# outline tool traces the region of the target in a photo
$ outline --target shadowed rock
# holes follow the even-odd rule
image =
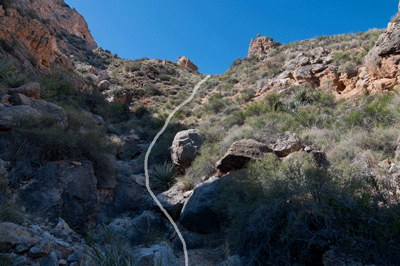
[[[233,143],[226,153],[223,158],[216,163],[216,167],[220,172],[225,173],[235,169],[240,169],[244,167],[249,160],[254,159],[260,159],[266,157],[268,153],[272,153],[272,149],[266,144],[261,143],[256,141],[252,139],[244,139]]]

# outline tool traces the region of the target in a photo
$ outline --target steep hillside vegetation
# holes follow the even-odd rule
[[[385,31],[374,29],[361,33],[326,36],[285,44],[275,43],[272,38],[259,36],[251,41],[248,57],[235,59],[227,72],[212,77],[201,87],[191,103],[176,113],[167,129],[153,149],[150,158],[150,183],[157,196],[182,229],[193,263],[197,265],[321,265],[397,265],[399,260],[399,206],[400,148],[399,45],[400,20],[396,16]],[[205,77],[182,56],[179,64],[168,60],[147,58],[128,60],[96,45],[82,16],[62,1],[38,0],[0,1],[0,179],[0,265],[178,265],[183,261],[182,244],[146,191],[143,164],[146,150],[172,110],[188,97],[196,84]]]

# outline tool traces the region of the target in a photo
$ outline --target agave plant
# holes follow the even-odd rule
[[[149,177],[151,186],[155,189],[166,190],[170,187],[172,186],[176,179],[177,172],[175,166],[169,163],[164,163],[162,164],[157,164],[153,166]]]

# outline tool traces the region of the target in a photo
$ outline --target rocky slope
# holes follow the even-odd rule
[[[399,43],[400,21],[397,16],[385,31],[373,30],[363,33],[327,36],[281,45],[269,37],[258,36],[250,44],[248,57],[235,60],[227,72],[210,78],[188,107],[176,114],[167,130],[154,148],[150,157],[152,185],[160,201],[178,223],[190,252],[196,259],[196,265],[295,265],[377,265],[398,261],[398,192],[400,176],[398,106],[399,99],[395,93],[379,94],[388,91],[396,91],[398,84]],[[0,265],[93,265],[114,259],[113,265],[158,265],[162,256],[164,265],[182,265],[181,242],[146,191],[143,166],[144,155],[150,142],[173,109],[186,99],[193,87],[203,76],[189,59],[179,56],[178,63],[160,59],[125,60],[96,45],[82,16],[61,1],[4,1],[0,14],[0,100]]]

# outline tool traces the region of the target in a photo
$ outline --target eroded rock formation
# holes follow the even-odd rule
[[[262,37],[258,34],[256,39],[255,40],[252,38],[249,49],[248,53],[248,57],[253,56],[251,55],[260,56],[267,53],[281,44],[277,42],[274,42],[274,40],[272,37],[268,37],[264,36]]]
[[[178,58],[178,62],[177,60],[178,65],[189,68],[190,69],[194,71],[198,71],[198,67],[191,61],[186,57],[185,56],[181,56],[179,57]]]

